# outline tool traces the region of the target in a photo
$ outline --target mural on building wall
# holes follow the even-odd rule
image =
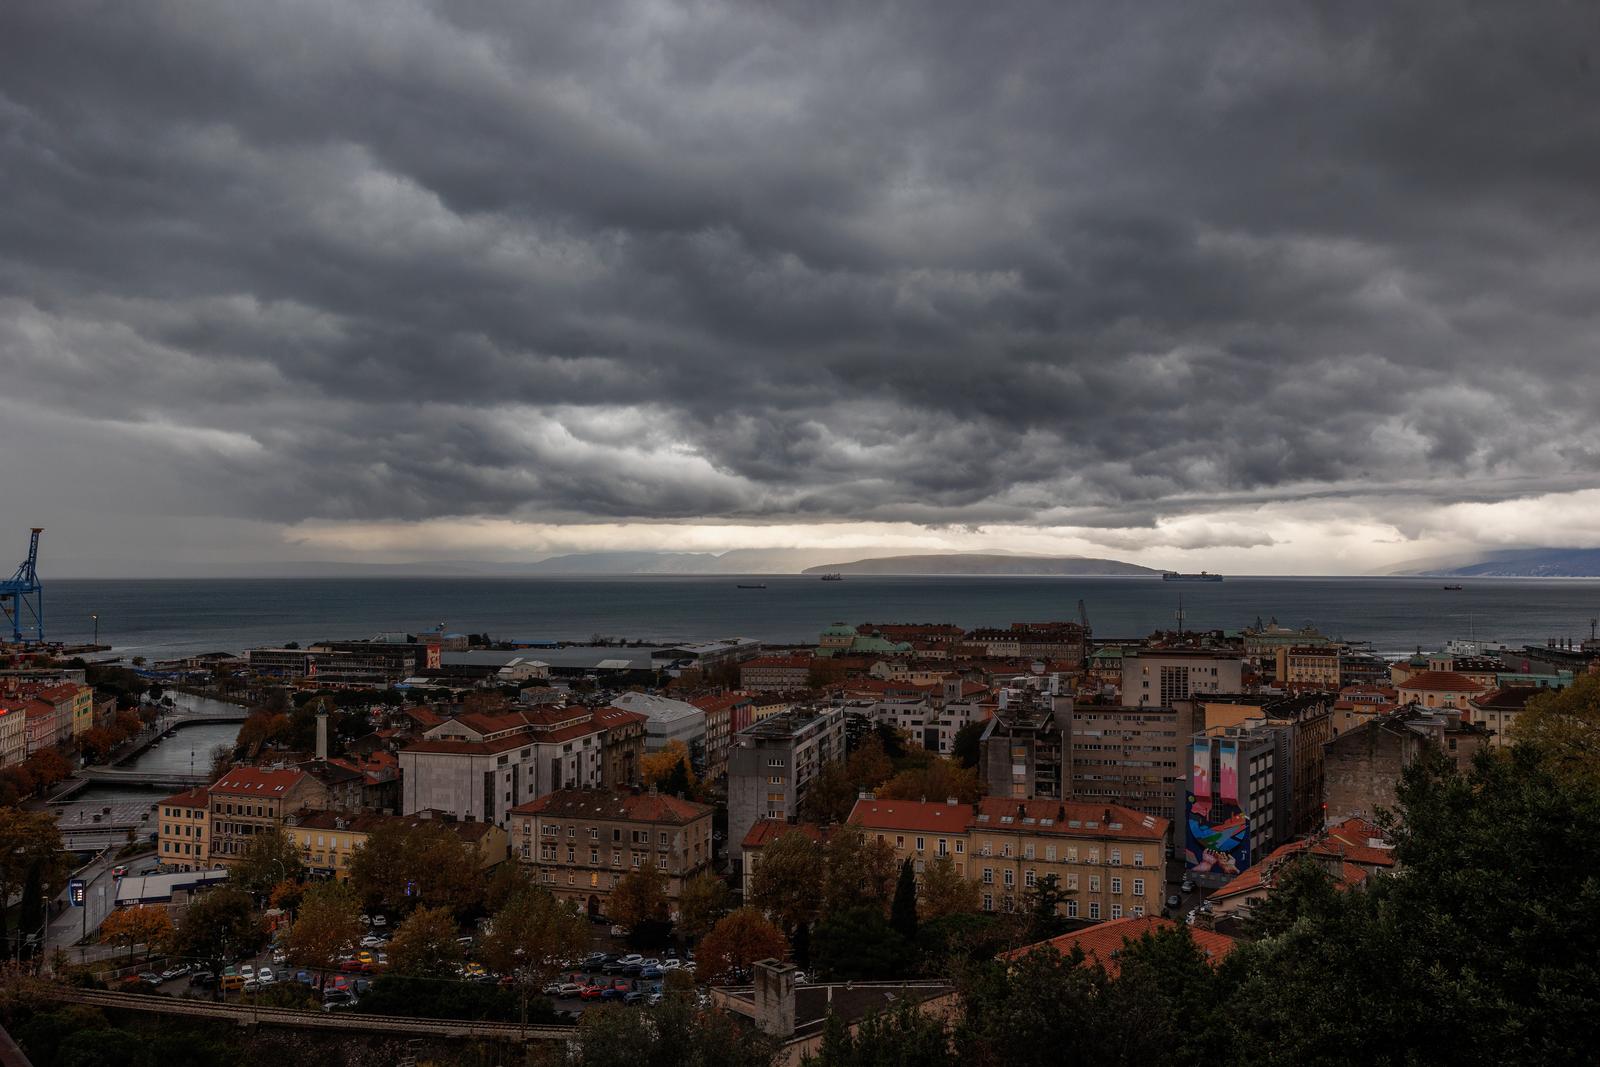
[[[1190,790],[1187,797],[1185,866],[1193,873],[1233,876],[1250,865],[1248,822],[1238,803],[1238,746],[1234,740],[1216,739],[1218,769],[1216,796],[1211,795],[1211,769],[1212,739],[1194,741]]]

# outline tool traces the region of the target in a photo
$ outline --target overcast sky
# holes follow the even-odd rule
[[[523,558],[594,548],[1006,549],[1260,573],[1345,573],[1478,546],[1600,545],[1600,73],[1600,6],[1589,4],[1159,4],[410,2],[19,2],[0,4],[0,561],[21,552],[29,524],[46,525],[46,556],[68,572],[275,559]]]

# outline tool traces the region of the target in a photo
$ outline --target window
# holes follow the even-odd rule
[[[1110,879],[1110,893],[1114,895],[1121,895],[1122,891],[1122,879],[1119,877],[1114,877]]]
[[[1076,918],[1079,913],[1079,901],[1075,898],[1070,898],[1067,902],[1067,916],[1070,918]]]
[[[1036,873],[1034,869],[1030,868],[1024,871],[1024,886],[1031,888],[1036,885]]]
[[[1012,887],[1015,882],[1015,872],[1008,868],[1002,871],[1003,880],[1003,884],[1008,887]]]
[[[985,912],[994,911],[994,900],[992,894],[984,894],[982,897],[982,907]]]
[[[1144,897],[1144,892],[1145,880],[1142,878],[1137,878],[1132,880],[1132,892],[1135,897]]]
[[[1024,845],[1023,854],[1023,858],[1027,859],[1031,859],[1035,858],[1035,845],[1031,842]]]
[[[589,836],[592,841],[597,841],[599,837],[599,831],[597,827],[591,827],[589,830]]]
[[[993,884],[993,869],[989,867],[982,868],[982,874],[981,881],[985,884]]]
[[[1135,905],[1132,909],[1131,914],[1135,917],[1143,917],[1145,912],[1143,906]]]
[[[1074,890],[1078,889],[1079,881],[1079,876],[1075,873],[1069,873],[1066,877],[1066,888],[1070,890]]]
[[[1045,847],[1045,860],[1048,862],[1054,862],[1057,857],[1057,853],[1056,846],[1050,845]]]
[[[599,862],[599,852],[597,848],[590,848],[590,856],[589,863],[596,866]]]
[[[905,839],[903,835],[897,835],[895,838],[895,848],[898,850],[903,850],[905,846]]]
[[[1073,863],[1078,862],[1078,851],[1076,846],[1068,846],[1066,850],[1066,862]]]
[[[1087,863],[1092,864],[1097,864],[1100,862],[1099,857],[1099,850],[1097,848],[1088,850],[1087,859]]]
[[[1088,878],[1088,892],[1099,893],[1101,886],[1101,878],[1097,875],[1093,875]]]
[[[1112,903],[1110,913],[1112,919],[1119,919],[1123,917],[1123,906],[1119,903]]]
[[[1137,867],[1144,866],[1144,852],[1141,850],[1137,850],[1132,853],[1132,864]]]
[[[1099,901],[1091,901],[1089,904],[1089,918],[1093,920],[1099,920],[1101,910]]]
[[[919,836],[915,838],[915,849],[917,852],[921,852],[925,850],[925,838]]]
[[[964,842],[958,839],[954,843],[954,851],[956,855],[964,855]]]
[[[1111,848],[1109,851],[1109,859],[1108,861],[1110,865],[1121,865],[1121,852],[1120,848]]]

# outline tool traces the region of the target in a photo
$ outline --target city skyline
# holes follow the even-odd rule
[[[343,2],[232,7],[12,5],[0,12],[0,472],[0,560],[20,551],[29,525],[48,528],[42,569],[61,576],[322,561],[531,560],[571,551],[811,548],[849,559],[906,552],[1005,551],[1244,574],[1358,574],[1506,548],[1600,546],[1600,435],[1589,390],[1598,284],[1588,13],[1578,7],[1259,8],[1022,4],[979,14],[967,5],[797,7],[658,3],[445,6]]]

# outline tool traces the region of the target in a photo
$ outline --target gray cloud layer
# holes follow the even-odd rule
[[[1600,81],[1592,67],[1600,15],[1591,5],[799,4],[309,3],[12,3],[0,9],[0,397],[29,421],[0,431],[7,452],[44,468],[83,444],[85,419],[118,442],[84,488],[113,495],[136,488],[192,513],[283,522],[486,514],[556,520],[719,517],[1139,525],[1184,510],[1334,493],[1480,501],[1593,483],[1600,447],[1593,388],[1600,282]]]

